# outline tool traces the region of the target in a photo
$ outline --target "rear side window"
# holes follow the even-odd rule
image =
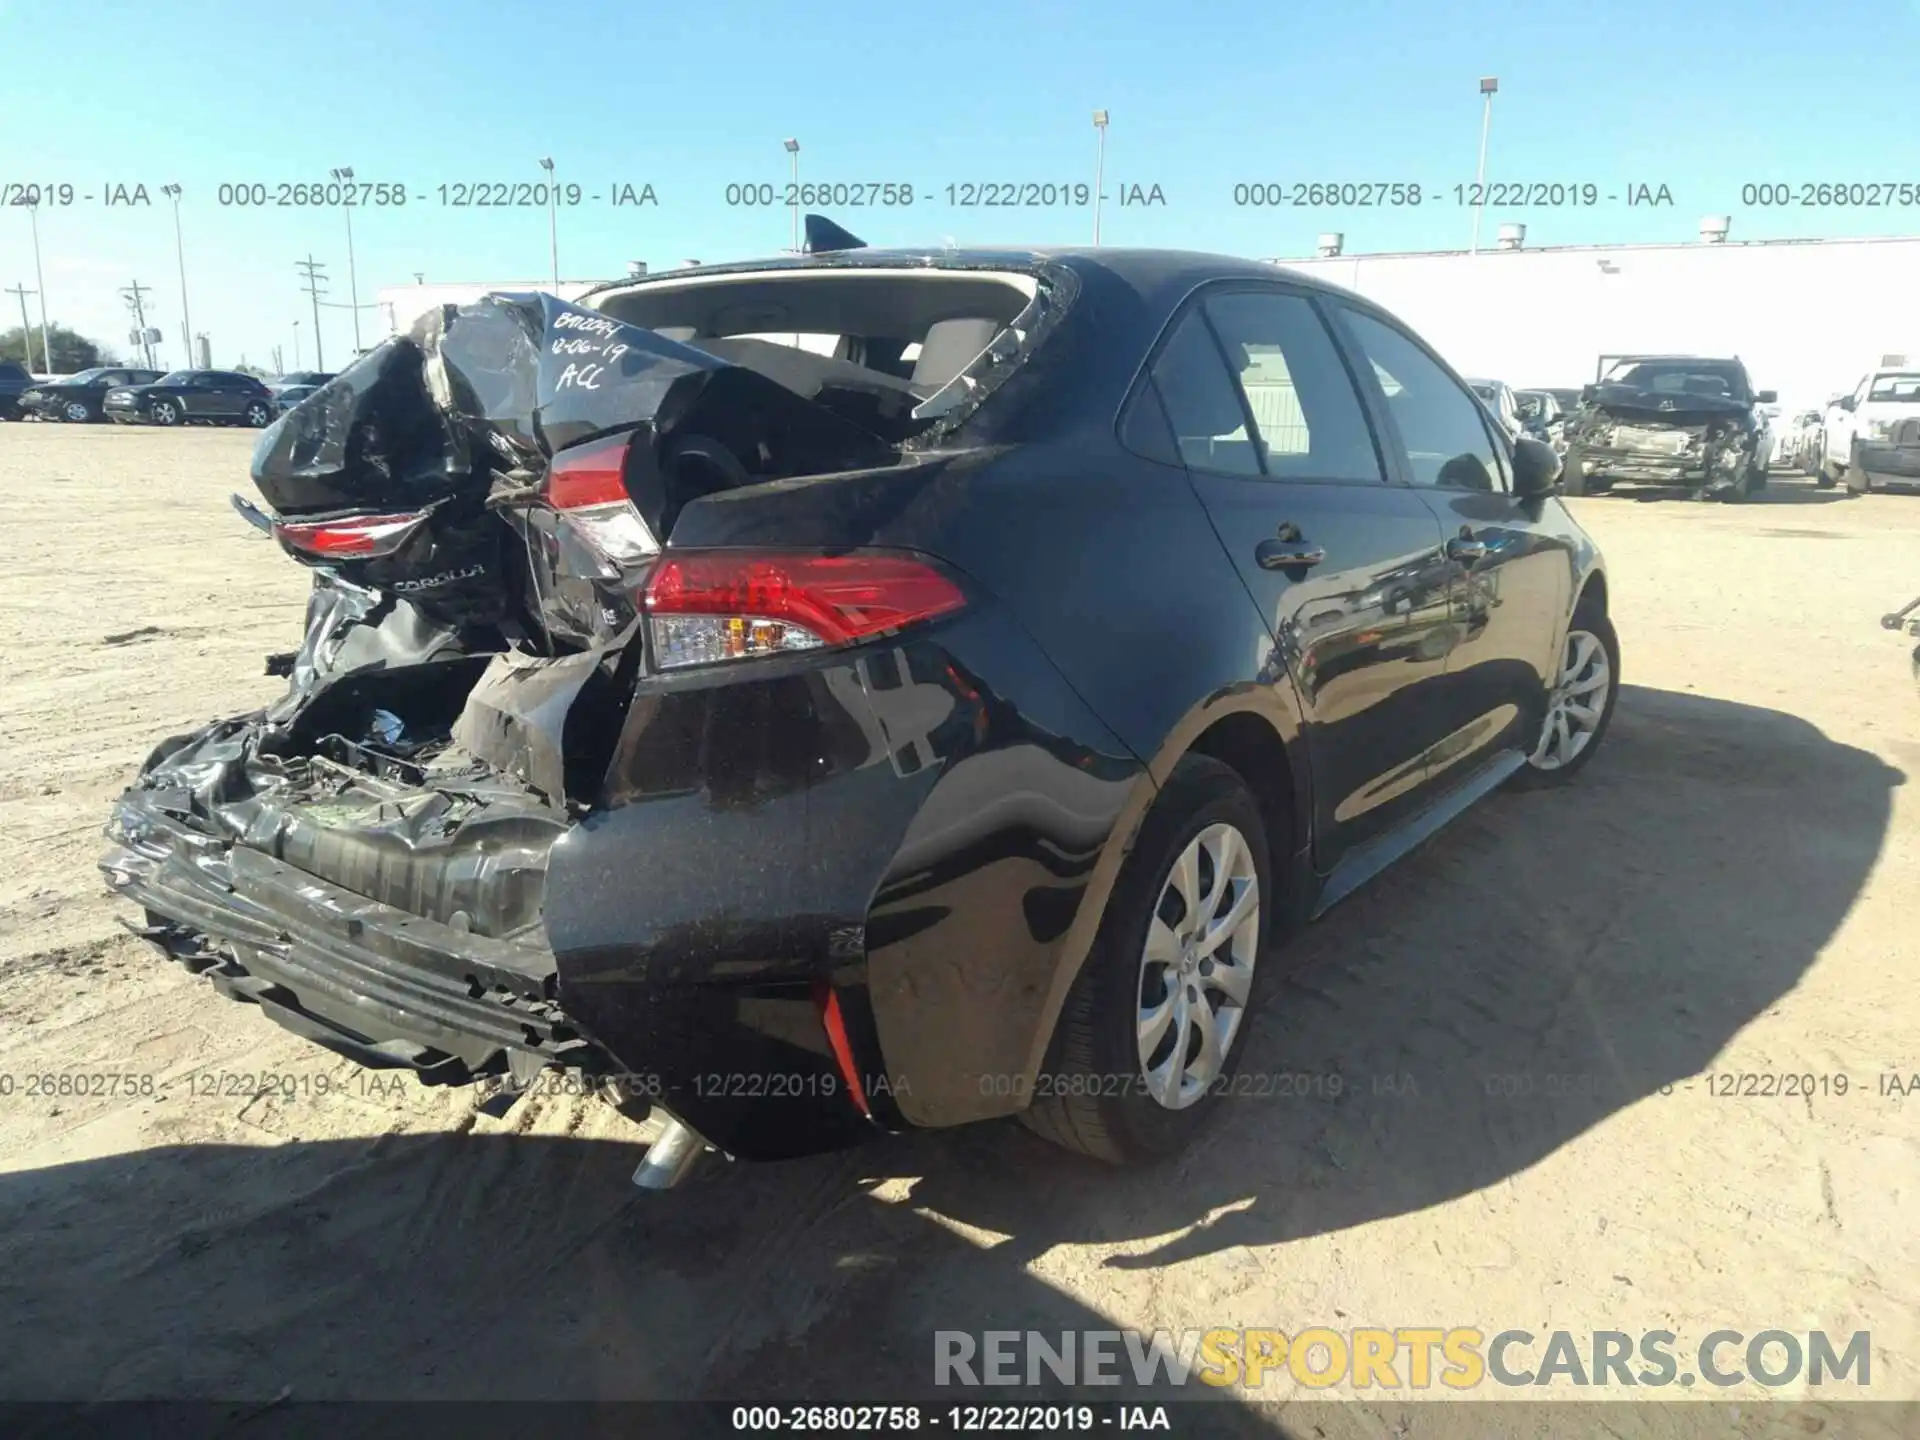
[[[1248,434],[1240,395],[1199,309],[1190,311],[1177,325],[1155,363],[1151,377],[1165,407],[1181,460],[1193,468],[1232,474],[1257,475],[1263,473],[1253,439]]]
[[[1311,302],[1302,296],[1279,292],[1230,292],[1209,297],[1205,307],[1253,420],[1259,452],[1268,474],[1277,478],[1311,478],[1380,483],[1385,479],[1363,408],[1331,335]]]
[[[1121,428],[1121,441],[1131,452],[1161,463],[1176,466],[1182,463],[1180,452],[1159,396],[1152,383],[1141,385],[1129,408]]]
[[[1503,487],[1498,477],[1505,471],[1483,406],[1470,391],[1458,383],[1406,334],[1370,315],[1343,307],[1345,321],[1372,367],[1404,446],[1411,479],[1422,486],[1488,491]]]

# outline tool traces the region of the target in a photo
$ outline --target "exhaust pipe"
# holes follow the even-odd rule
[[[708,1147],[698,1134],[679,1120],[670,1118],[666,1126],[651,1144],[632,1176],[633,1185],[650,1190],[664,1190],[672,1188],[684,1179]]]

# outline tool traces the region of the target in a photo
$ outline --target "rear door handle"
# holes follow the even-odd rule
[[[1261,569],[1276,570],[1317,565],[1325,559],[1325,552],[1322,547],[1298,540],[1267,539],[1256,547],[1256,560]]]
[[[1470,565],[1484,558],[1488,549],[1487,545],[1464,529],[1460,534],[1447,542],[1446,553],[1450,559],[1463,562]]]

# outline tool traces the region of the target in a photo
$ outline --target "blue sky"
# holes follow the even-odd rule
[[[913,206],[831,211],[872,242],[1050,243],[1090,239],[1089,208],[956,208],[943,187],[971,181],[1091,183],[1096,149],[1091,110],[1110,111],[1101,238],[1108,244],[1170,245],[1264,256],[1309,254],[1320,231],[1344,230],[1352,251],[1465,247],[1472,223],[1450,188],[1474,180],[1481,117],[1477,77],[1497,74],[1488,179],[1586,184],[1623,199],[1589,208],[1488,209],[1482,236],[1519,219],[1533,244],[1691,240],[1703,214],[1730,214],[1735,238],[1920,233],[1920,209],[1743,206],[1743,182],[1920,182],[1911,103],[1920,9],[1910,0],[1775,4],[1348,0],[1338,5],[1223,0],[1181,5],[1071,0],[815,8],[724,0],[660,7],[578,0],[331,0],[317,5],[171,0],[159,9],[0,0],[0,64],[8,117],[0,183],[67,183],[97,198],[39,212],[49,316],[101,339],[124,341],[128,323],[118,289],[138,277],[176,362],[180,287],[165,182],[179,182],[193,328],[211,333],[216,363],[292,361],[295,319],[311,365],[311,320],[293,262],[310,251],[329,268],[332,301],[348,298],[345,226],[339,210],[221,207],[221,183],[323,181],[333,166],[406,187],[405,208],[362,208],[352,225],[360,299],[422,271],[432,280],[538,279],[549,270],[545,209],[455,209],[439,203],[441,184],[542,180],[541,155],[591,196],[558,216],[562,278],[608,278],[639,258],[657,268],[768,253],[788,244],[788,211],[727,206],[726,185],[786,182],[785,136],[800,138],[803,181],[912,183]],[[1428,197],[1417,210],[1235,206],[1236,183],[1419,182]],[[0,286],[35,285],[27,215],[0,211]],[[329,360],[343,358],[353,333],[348,310],[322,310]],[[653,185],[658,206],[616,209],[603,198],[618,184]],[[106,207],[99,198],[114,184],[147,186],[151,208]],[[1627,207],[1627,187],[1668,187],[1672,206]],[[1165,205],[1120,206],[1121,188],[1159,186]],[[18,301],[0,294],[0,326],[18,322]],[[363,335],[384,333],[384,316],[365,311]]]

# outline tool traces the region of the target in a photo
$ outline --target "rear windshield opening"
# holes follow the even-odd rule
[[[643,326],[753,371],[897,443],[931,423],[913,418],[912,410],[955,382],[1032,303],[1039,287],[1033,276],[1011,272],[879,269],[835,271],[775,271],[651,281],[583,302],[627,323]]]

